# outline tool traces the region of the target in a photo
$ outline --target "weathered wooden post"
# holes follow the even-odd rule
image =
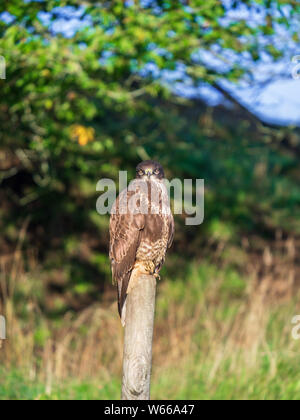
[[[5,318],[2,316],[0,316],[0,350],[2,347],[2,343],[4,339],[5,341],[6,337],[6,327]]]
[[[122,400],[150,400],[150,386],[152,355],[152,345],[155,307],[156,285],[156,280],[154,276],[148,275],[142,275],[138,280],[135,286],[127,296],[126,303],[125,333],[124,340],[123,369]]]

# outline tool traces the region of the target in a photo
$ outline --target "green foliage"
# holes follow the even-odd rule
[[[9,153],[12,163],[1,177],[6,196],[12,207],[14,224],[22,215],[31,214],[32,225],[43,225],[43,240],[48,241],[50,235],[46,225],[67,235],[64,218],[70,219],[69,230],[76,230],[80,225],[85,232],[95,221],[87,222],[86,210],[94,207],[96,180],[103,176],[115,177],[119,169],[132,169],[138,160],[149,156],[160,159],[169,170],[167,175],[205,177],[212,189],[211,202],[219,198],[223,208],[228,206],[234,218],[233,224],[248,221],[247,209],[254,204],[248,194],[254,184],[253,169],[263,153],[267,161],[266,178],[272,175],[272,160],[278,159],[276,172],[279,176],[286,165],[294,165],[293,159],[286,163],[281,156],[274,156],[265,148],[255,154],[247,148],[256,147],[246,130],[232,129],[228,131],[214,125],[206,132],[189,113],[181,117],[182,109],[177,106],[162,78],[165,70],[175,69],[180,62],[186,67],[179,79],[189,76],[195,85],[204,82],[213,84],[221,78],[236,81],[246,71],[241,60],[232,60],[232,64],[221,72],[213,69],[196,57],[199,51],[217,51],[220,58],[230,51],[237,57],[244,51],[249,51],[255,59],[266,53],[276,57],[282,52],[275,50],[272,29],[276,22],[292,35],[297,31],[290,21],[300,8],[295,4],[282,14],[270,13],[274,6],[281,10],[285,3],[277,1],[269,5],[259,1],[244,4],[251,12],[257,7],[264,6],[260,13],[267,15],[265,23],[259,26],[249,25],[244,19],[234,20],[227,16],[229,11],[220,0],[211,0],[206,2],[190,1],[188,7],[181,1],[172,2],[164,1],[143,3],[136,1],[129,5],[125,1],[87,2],[64,1],[22,2],[16,0],[8,3],[6,11],[12,16],[11,20],[0,21],[0,54],[5,56],[7,63],[7,79],[1,81],[0,118],[1,130],[0,137],[3,153]],[[83,26],[71,36],[64,36],[62,29],[55,32],[53,26],[58,21],[67,20],[78,12]],[[149,64],[157,66],[157,76],[142,77],[140,72],[146,69]],[[271,185],[262,184],[261,193],[277,188],[278,183],[273,176]],[[299,191],[294,188],[293,203],[299,204]],[[241,2],[233,2],[232,7],[237,8]],[[279,199],[280,191],[273,199]],[[256,205],[259,200],[256,192]]]

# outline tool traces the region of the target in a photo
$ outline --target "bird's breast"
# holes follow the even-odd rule
[[[145,228],[142,233],[141,237],[141,241],[139,247],[138,247],[136,256],[138,260],[150,260],[154,262],[159,262],[164,258],[167,248],[169,233],[167,218],[156,215],[152,215],[146,224]]]

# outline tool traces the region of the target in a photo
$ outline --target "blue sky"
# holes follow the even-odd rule
[[[261,90],[256,86],[241,90],[235,87],[232,90],[237,98],[239,98],[243,103],[260,117],[268,122],[282,125],[291,124],[300,126],[300,79],[294,80],[291,76],[286,79],[282,79],[272,82]]]
[[[288,79],[280,79],[270,83],[262,88],[257,85],[242,88],[234,85],[226,85],[227,90],[253,113],[266,122],[281,125],[295,125],[300,126],[300,79],[294,81],[291,75]],[[197,91],[199,96],[206,99],[209,104],[213,105],[217,105],[223,102],[222,96],[211,88],[207,86],[202,86]],[[179,93],[188,96],[195,96],[195,89],[188,86],[180,86]]]
[[[273,124],[284,125],[295,125],[300,126],[300,46],[299,48],[299,65],[292,63],[292,59],[296,54],[292,54],[276,64],[268,65],[264,64],[258,65],[252,69],[258,75],[250,81],[245,80],[237,85],[223,80],[220,84],[252,112],[265,121]],[[189,97],[193,97],[198,96],[205,99],[211,105],[217,105],[225,101],[222,95],[208,85],[200,86],[197,90],[188,82],[175,84],[175,90],[178,94]],[[299,79],[294,79],[293,75],[293,71],[299,75]],[[167,78],[172,83],[173,76],[169,74]]]

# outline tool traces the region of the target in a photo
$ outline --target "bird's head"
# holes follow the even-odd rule
[[[161,165],[157,162],[150,160],[146,161],[144,161],[137,165],[136,170],[136,178],[139,179],[149,180],[154,179],[162,180],[164,177],[164,171]]]

